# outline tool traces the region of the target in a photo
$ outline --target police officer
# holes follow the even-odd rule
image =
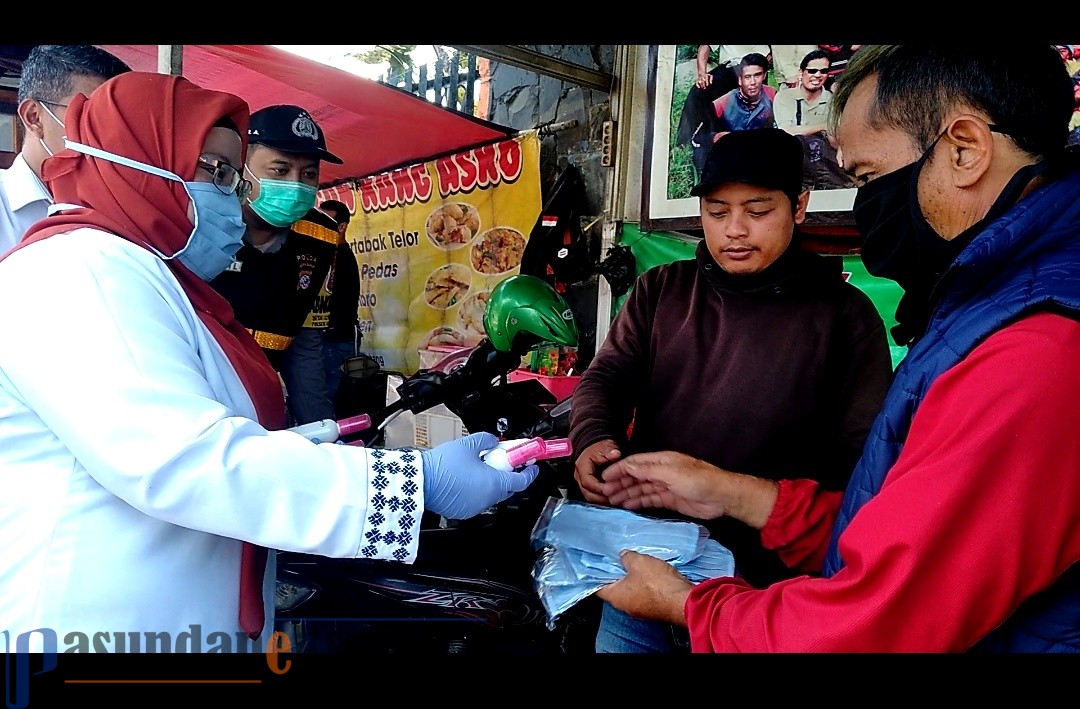
[[[315,208],[321,161],[342,164],[342,160],[327,150],[324,133],[303,107],[282,104],[266,107],[251,114],[245,175],[253,185],[242,207],[247,229],[242,246],[233,265],[210,283],[231,303],[238,321],[250,330],[284,380],[290,411],[296,425],[334,416],[323,371],[321,331],[302,327],[331,268],[339,239],[336,221]]]

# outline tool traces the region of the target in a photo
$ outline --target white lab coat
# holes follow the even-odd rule
[[[289,431],[268,432],[254,420],[254,408],[231,365],[164,263],[145,249],[96,229],[82,229],[25,247],[0,263],[0,394],[0,629],[9,631],[13,650],[16,635],[41,627],[56,631],[61,651],[95,634],[106,651],[117,651],[116,635],[161,633],[197,635],[202,651],[238,648],[238,584],[241,539],[267,547],[332,556],[415,560],[423,498],[422,472],[418,454],[311,442]],[[271,552],[264,581],[265,643],[272,629],[275,564]],[[384,489],[368,462],[377,455],[392,463]],[[383,506],[374,514],[372,499],[378,494],[406,501],[401,507]],[[395,531],[389,544],[371,534]]]

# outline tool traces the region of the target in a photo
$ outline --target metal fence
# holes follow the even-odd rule
[[[391,72],[379,78],[380,82],[399,88],[434,103],[473,116],[479,87],[480,76],[477,67],[477,56],[451,53],[447,59],[413,68],[408,74]]]

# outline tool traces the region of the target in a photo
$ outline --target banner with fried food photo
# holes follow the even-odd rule
[[[359,264],[361,287],[358,316],[363,337],[360,349],[388,369],[411,375],[421,367],[419,351],[433,346],[470,347],[485,337],[483,316],[492,287],[519,270],[527,240],[541,209],[538,134],[532,130],[512,138],[442,158],[321,190],[317,200],[336,199],[348,205],[353,216],[345,236]]]

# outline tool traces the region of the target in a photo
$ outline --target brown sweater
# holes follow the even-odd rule
[[[893,373],[884,324],[873,303],[863,292],[842,280],[840,259],[790,249],[764,273],[736,278],[722,271],[701,243],[696,258],[655,267],[642,275],[574,392],[570,435],[575,452],[605,438],[617,441],[625,455],[640,451],[674,450],[698,457],[725,469],[773,479],[806,478],[817,480],[828,489],[843,490],[859,457],[869,429],[880,408]],[[792,575],[773,552],[763,549],[757,532],[734,520],[722,519],[707,523],[713,537],[733,551],[738,571],[750,584],[763,585]],[[633,418],[632,438],[626,442],[626,431]]]

